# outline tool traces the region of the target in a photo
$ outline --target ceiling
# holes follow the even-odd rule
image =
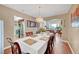
[[[39,5],[40,7],[40,16],[45,17],[53,16],[62,14],[67,13],[70,9],[72,5],[68,4],[6,4],[4,5],[8,7],[16,10],[29,15],[35,17],[39,16]]]

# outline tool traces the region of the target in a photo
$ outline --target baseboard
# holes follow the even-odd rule
[[[72,46],[71,48],[69,41],[65,40],[63,40],[61,41],[67,42],[72,52],[73,55],[74,53]]]
[[[8,46],[3,49],[5,50],[11,47],[12,46]]]

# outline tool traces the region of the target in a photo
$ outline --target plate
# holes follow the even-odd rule
[[[23,41],[29,45],[32,45],[37,42],[38,41],[36,41],[32,39],[27,39],[29,40],[25,40]]]

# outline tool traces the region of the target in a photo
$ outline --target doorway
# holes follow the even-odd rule
[[[23,38],[24,36],[24,19],[20,17],[16,16],[14,16],[14,37],[17,38]]]

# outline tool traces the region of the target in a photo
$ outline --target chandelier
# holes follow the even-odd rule
[[[41,7],[39,5],[38,9],[39,7],[39,15],[40,16],[36,17],[36,22],[41,23],[39,22],[43,22],[43,19],[40,15],[40,9]]]

